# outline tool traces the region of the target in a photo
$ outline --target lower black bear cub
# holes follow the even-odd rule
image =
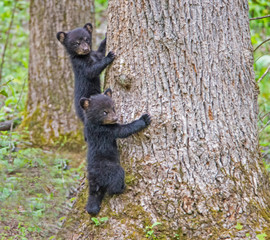
[[[70,57],[75,77],[74,99],[75,105],[75,109],[78,116],[84,122],[84,115],[79,103],[81,98],[84,97],[88,98],[92,95],[101,93],[100,84],[100,78],[99,76],[104,69],[114,60],[115,56],[113,52],[109,52],[105,58],[106,44],[106,38],[102,41],[97,51],[92,51],[92,34],[93,28],[91,23],[87,23],[83,28],[77,28],[69,32],[57,32],[57,39],[65,46],[66,50]]]
[[[112,94],[111,90],[107,89],[104,94],[100,94],[86,98],[82,98],[79,103],[84,111],[85,119],[84,123],[86,138],[87,136],[88,152],[87,156],[88,166],[87,164],[89,187],[89,196],[86,208],[87,212],[94,215],[98,214],[102,200],[106,192],[110,195],[117,194],[121,194],[125,188],[124,178],[125,180],[125,173],[120,163],[116,140],[118,138],[125,138],[146,128],[151,122],[151,117],[147,114],[142,115],[139,119],[127,124],[118,124],[113,101],[111,98]]]

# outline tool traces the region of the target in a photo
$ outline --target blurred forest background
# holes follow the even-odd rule
[[[54,148],[50,147],[33,145],[29,140],[28,129],[20,128],[20,123],[25,116],[28,87],[29,31],[28,27],[29,17],[29,1],[25,0],[16,1],[6,0],[0,0],[0,7],[0,56],[0,130],[0,179],[0,239],[53,239],[61,225],[75,198],[76,192],[84,173],[86,147],[84,146],[77,152],[68,152],[63,141],[56,143]],[[270,18],[249,21],[254,51],[254,68],[260,91],[258,104],[260,108],[258,123],[261,149],[266,169],[270,170],[270,76],[269,72],[270,60]],[[95,0],[96,42],[100,42],[106,31],[106,16],[107,0]],[[250,12],[250,19],[270,14],[270,2],[266,0],[249,0]],[[8,122],[12,123],[10,131],[4,131],[5,126]],[[96,219],[92,219],[95,225]]]

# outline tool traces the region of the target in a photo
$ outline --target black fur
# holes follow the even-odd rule
[[[88,213],[94,215],[98,214],[102,200],[106,192],[110,195],[117,194],[121,194],[125,188],[124,177],[125,179],[125,173],[120,164],[119,154],[118,152],[116,140],[118,138],[125,138],[144,129],[150,124],[151,120],[150,116],[147,114],[142,115],[140,119],[134,121],[128,124],[120,124],[116,123],[117,119],[114,108],[114,103],[111,98],[112,93],[110,89],[103,94],[92,96],[90,99],[86,98],[82,98],[80,102],[82,109],[84,109],[85,119],[84,126],[85,124],[85,133],[87,138],[88,148],[87,160],[88,164],[89,196],[86,208]]]
[[[81,120],[84,121],[84,115],[79,103],[80,99],[83,97],[89,98],[92,95],[99,94],[101,93],[100,84],[100,78],[99,76],[104,69],[114,60],[115,56],[113,52],[109,52],[105,58],[106,44],[106,38],[102,41],[97,51],[92,51],[92,26],[89,22],[82,28],[77,28],[67,33],[63,32],[57,32],[57,38],[65,47],[70,57],[75,77],[74,100],[76,113]]]

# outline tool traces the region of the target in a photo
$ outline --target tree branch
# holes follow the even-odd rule
[[[262,129],[259,129],[259,134],[270,124],[270,120],[269,119],[265,125],[260,128]]]
[[[254,52],[265,43],[270,40],[270,38],[267,39],[260,44],[255,48]]]
[[[262,122],[266,116],[267,117],[270,113],[270,112],[268,112],[264,114],[261,118]]]
[[[0,122],[0,131],[7,131],[11,129],[12,125],[14,126],[12,127],[16,127],[20,122],[20,119],[16,119],[14,120],[9,120],[4,122]]]
[[[252,18],[249,19],[250,21],[260,19],[266,18],[270,17],[270,15],[268,15],[260,17]]]
[[[258,79],[257,83],[258,83],[267,75],[270,70],[270,64],[267,69],[261,77],[262,78]]]
[[[7,85],[12,81],[15,79],[10,79],[12,80],[9,80],[6,82],[2,84],[0,84],[0,88]]]
[[[260,58],[264,56],[264,54],[262,55],[255,60],[254,63],[256,63]]]

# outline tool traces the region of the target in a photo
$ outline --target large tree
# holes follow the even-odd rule
[[[102,227],[95,227],[84,210],[86,191],[84,187],[58,236],[67,239],[144,239],[146,235],[145,230],[155,222],[163,223],[153,228],[158,239],[256,239],[257,234],[270,234],[269,220],[270,214],[269,179],[262,167],[258,139],[257,119],[258,111],[257,100],[258,88],[254,79],[252,47],[250,39],[248,12],[248,1],[219,1],[136,0],[132,1],[118,0],[110,0],[108,12],[108,47],[118,55],[106,75],[107,85],[113,89],[117,110],[122,122],[127,122],[148,111],[154,120],[147,131],[127,140],[121,141],[121,160],[127,172],[126,181],[128,188],[124,194],[111,198],[103,203],[100,215],[109,217],[109,221]]]
[[[84,26],[88,21],[94,23],[94,1],[90,0],[59,1],[53,0],[31,0],[30,5],[30,49],[29,72],[29,89],[27,105],[27,117],[24,122],[24,126],[28,126],[31,133],[32,141],[41,144],[50,144],[65,138],[66,135],[72,138],[81,135],[81,125],[75,114],[73,100],[73,96],[74,82],[72,69],[68,56],[65,52],[64,47],[57,41],[56,34],[59,31],[68,31],[74,28]]]

